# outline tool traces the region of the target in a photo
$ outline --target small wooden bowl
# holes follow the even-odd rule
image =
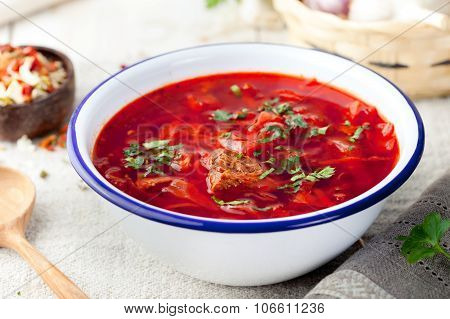
[[[26,134],[30,138],[36,137],[61,127],[64,122],[72,111],[74,106],[75,86],[75,79],[73,65],[69,58],[65,54],[49,48],[37,46],[32,46],[48,58],[62,61],[67,77],[64,83],[58,89],[46,96],[35,100],[29,103],[9,105],[4,107],[0,107],[0,140],[14,141]]]

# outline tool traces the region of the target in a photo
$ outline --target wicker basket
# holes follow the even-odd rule
[[[318,48],[347,57],[364,65],[387,77],[402,88],[410,97],[417,98],[450,95],[450,36],[448,16],[444,16],[444,26],[440,28],[422,23],[407,31],[411,24],[395,21],[366,22],[362,23],[343,19],[334,15],[310,9],[298,0],[273,0],[275,9],[282,15],[290,31],[292,41],[297,44]]]

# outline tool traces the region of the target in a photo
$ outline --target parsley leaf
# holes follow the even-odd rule
[[[291,103],[286,102],[276,105],[276,106],[273,110],[273,112],[279,115],[286,114],[291,114],[292,112],[292,108],[290,104]]]
[[[233,113],[232,113],[222,110],[216,110],[213,112],[213,116],[212,118],[216,121],[222,122],[226,122],[233,119],[235,120],[240,119],[244,119],[247,117],[248,113],[248,109],[244,108],[239,112]]]
[[[213,112],[213,118],[215,121],[219,121],[224,122],[228,121],[233,118],[233,114],[223,110],[217,110]]]
[[[440,244],[440,242],[445,233],[450,227],[450,219],[442,219],[441,215],[435,211],[426,216],[422,224],[417,225],[412,228],[408,236],[399,236],[395,239],[403,241],[401,249],[401,253],[407,259],[408,263],[413,264],[425,258],[430,258],[440,253],[450,260],[450,255]]]
[[[130,144],[123,152],[124,156],[125,167],[137,170],[145,170],[144,176],[152,174],[164,175],[163,169],[165,165],[170,166],[174,160],[178,159],[180,154],[177,151],[184,146],[181,144],[173,145],[169,145],[170,140],[153,140],[142,143],[142,147],[139,147],[139,144],[135,143]]]
[[[292,115],[293,113],[291,104],[288,102],[279,103],[279,98],[275,98],[275,99],[265,101],[262,105],[258,110],[261,112],[262,111],[267,111],[272,112],[278,115]]]
[[[250,203],[250,200],[237,200],[229,201],[227,202],[220,199],[214,196],[210,197],[214,200],[214,202],[221,206],[235,206],[239,205],[246,204]]]
[[[300,114],[296,114],[290,116],[285,119],[285,123],[287,124],[290,129],[301,128],[307,128],[308,126],[308,125],[304,120]]]
[[[146,142],[142,144],[145,149],[149,150],[151,149],[162,148],[168,145],[170,141],[171,140],[156,140],[152,141]]]
[[[272,165],[275,164],[276,160],[275,157],[270,157],[269,159],[263,162],[263,163],[267,163]]]
[[[135,157],[126,157],[125,160],[125,167],[130,168],[134,168],[132,169],[138,170],[141,168],[144,163],[144,157],[142,156],[139,156]]]
[[[355,143],[360,137],[364,130],[368,130],[369,129],[369,125],[361,125],[363,126],[358,126],[354,133],[350,138],[349,136],[349,141],[353,143]]]
[[[279,104],[279,98],[275,98],[271,100],[268,100],[264,101],[262,105],[260,106],[258,110],[259,112],[264,111],[273,111],[273,109],[278,102]]]
[[[330,125],[323,127],[320,128],[318,127],[311,128],[308,134],[308,138],[309,138],[320,135],[325,135]]]
[[[279,138],[284,139],[288,138],[287,137],[286,133],[283,128],[277,125],[270,125],[266,127],[261,131],[272,132],[273,132],[270,136],[259,140],[260,143],[266,143],[271,142]]]
[[[349,120],[345,120],[344,125],[346,126],[350,126],[351,124]]]
[[[259,177],[259,179],[264,179],[266,177],[274,171],[275,171],[275,167],[274,169],[273,167],[269,169],[262,173]]]
[[[227,139],[231,138],[232,134],[232,132],[225,132],[221,134],[220,137],[220,138],[224,138]]]
[[[326,179],[330,178],[334,175],[335,171],[335,168],[328,166],[327,166],[324,168],[311,173],[304,178],[307,180],[313,182],[317,181],[321,179]]]
[[[295,174],[301,171],[300,157],[297,155],[293,156],[290,156],[286,161],[286,165],[285,169],[290,175]]]
[[[257,150],[253,152],[253,156],[255,157],[259,157],[262,153],[262,151],[261,150]]]
[[[234,117],[232,118],[239,119],[245,119],[248,115],[248,110],[247,108],[243,108],[240,112],[238,112],[232,116]]]
[[[327,179],[333,176],[335,172],[335,168],[327,166],[322,169],[317,170],[307,175],[300,169],[298,174],[293,175],[290,180],[292,182],[277,188],[280,189],[285,189],[289,188],[291,193],[295,193],[298,192],[301,186],[302,182],[306,180],[306,181],[315,182],[322,179]]]
[[[131,143],[128,148],[123,151],[124,155],[128,157],[131,156],[135,156],[140,154],[139,145],[140,144],[135,143]]]
[[[242,96],[242,92],[239,86],[235,84],[230,86],[230,90],[236,97],[240,97]]]

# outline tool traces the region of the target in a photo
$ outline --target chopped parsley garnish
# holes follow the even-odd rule
[[[263,162],[264,163],[273,164],[271,165],[275,164],[275,160],[276,161],[275,157],[270,157],[269,159]]]
[[[325,168],[315,171],[306,175],[303,171],[291,177],[290,181],[293,182],[283,185],[277,189],[291,189],[290,192],[295,193],[299,191],[301,186],[302,182],[306,180],[306,181],[315,182],[319,180],[331,178],[335,172],[335,168],[327,166]]]
[[[327,166],[324,168],[311,173],[305,177],[305,181],[306,180],[313,182],[317,181],[321,179],[327,179],[333,176],[335,172],[335,168],[328,166]]]
[[[443,219],[440,214],[436,212],[432,212],[426,216],[422,224],[418,224],[412,228],[408,236],[399,236],[395,239],[403,241],[401,249],[401,253],[407,259],[408,263],[413,264],[423,259],[432,257],[436,255],[441,254],[450,260],[450,255],[440,243],[444,235],[450,227],[450,219]]]
[[[282,159],[279,167],[277,168],[275,173],[278,175],[282,174],[282,173],[286,172],[289,174],[295,174],[301,171],[300,157],[298,155],[294,155],[287,158]]]
[[[297,193],[300,189],[302,182],[301,178],[300,180],[294,181],[296,182],[286,184],[282,186],[281,186],[277,188],[281,190],[286,189],[291,189],[291,190],[287,192],[293,193]]]
[[[269,169],[262,173],[259,177],[259,179],[263,179],[276,170],[273,167]]]
[[[350,138],[349,136],[349,141],[353,143],[355,143],[360,137],[364,130],[368,130],[369,129],[369,125],[365,124],[366,125],[358,126],[354,133]]]
[[[295,156],[290,156],[290,157],[286,159],[286,166],[285,170],[290,174],[295,174],[301,171],[300,157],[297,155]]]
[[[225,138],[227,139],[231,138],[232,134],[232,132],[224,132],[226,133],[222,133],[220,136],[221,138]]]
[[[275,98],[275,99],[265,101],[262,105],[258,110],[261,112],[262,111],[267,111],[272,112],[278,115],[288,115],[293,114],[292,107],[290,103],[288,102],[279,103],[279,98]]]
[[[233,113],[232,113],[222,110],[215,110],[212,117],[215,121],[224,122],[231,121],[229,120],[245,119],[248,115],[248,109],[244,108],[239,112]]]
[[[329,127],[329,124],[328,126],[322,127],[317,127],[311,128],[308,134],[308,138],[309,138],[320,135],[325,135]]]
[[[144,163],[144,158],[143,156],[139,156],[133,157],[129,156],[124,159],[126,163],[125,162],[125,167],[130,168],[137,170],[141,169]]]
[[[258,150],[256,151],[254,151],[253,154],[254,157],[259,157],[262,153],[262,151]]]
[[[308,126],[308,125],[304,120],[300,114],[294,114],[296,115],[291,115],[286,118],[285,121],[286,125],[291,129],[300,128],[307,128]]]
[[[240,97],[242,96],[242,92],[239,86],[235,84],[230,86],[230,90],[236,97]]]
[[[135,156],[140,154],[139,145],[140,144],[135,143],[131,143],[128,148],[124,150],[123,154],[127,157]]]
[[[220,206],[234,206],[246,204],[250,203],[250,200],[237,200],[229,201],[227,202],[220,199],[214,196],[212,196],[213,201],[219,205]]]
[[[264,111],[272,111],[274,107],[278,102],[279,104],[279,98],[275,98],[271,100],[268,100],[264,101],[262,105],[260,106],[258,110],[259,112]]]
[[[276,106],[273,110],[273,112],[279,115],[286,114],[291,114],[292,112],[292,108],[290,104],[291,103],[286,102],[276,105]]]
[[[216,121],[226,122],[232,119],[233,118],[233,114],[223,110],[215,110],[213,113],[213,119]]]
[[[150,149],[163,148],[166,146],[170,143],[170,140],[156,140],[152,141],[146,142],[142,144],[145,149],[150,150]]]
[[[277,125],[271,125],[266,127],[261,131],[269,132],[273,132],[271,135],[265,138],[259,140],[260,143],[266,143],[271,142],[279,138],[284,139],[288,138],[287,137],[285,130],[281,127]]]
[[[169,145],[170,140],[155,140],[144,142],[140,148],[138,143],[132,143],[123,151],[124,157],[125,167],[137,170],[145,169],[145,176],[152,174],[164,175],[163,169],[165,165],[170,166],[174,160],[176,160],[179,156],[178,150],[184,145],[180,144],[174,145]]]
[[[234,117],[232,118],[239,119],[245,119],[248,115],[248,110],[247,108],[243,108],[240,112],[238,112],[232,116]]]
[[[236,156],[236,158],[241,159],[242,158],[244,154],[242,153],[237,153]]]
[[[350,126],[351,124],[349,120],[345,120],[344,125],[346,126]]]

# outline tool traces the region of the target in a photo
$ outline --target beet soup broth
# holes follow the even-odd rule
[[[100,132],[93,150],[94,165],[107,180],[119,189],[144,202],[183,214],[222,219],[258,219],[284,217],[307,213],[339,204],[357,196],[373,187],[389,174],[397,162],[399,155],[399,148],[393,125],[380,116],[375,108],[344,92],[314,80],[273,73],[230,73],[199,77],[167,85],[131,102],[111,118]]]

